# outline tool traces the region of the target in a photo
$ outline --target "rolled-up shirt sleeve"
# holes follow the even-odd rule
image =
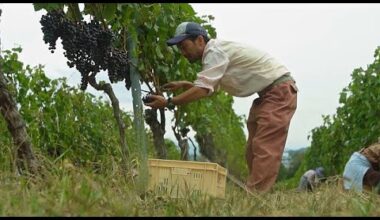
[[[202,71],[197,74],[197,78],[194,82],[194,86],[200,87],[208,89],[208,96],[209,96],[215,91],[218,86],[220,80],[223,76],[226,70],[229,63],[229,60],[226,54],[221,51],[216,50],[214,49],[210,49],[205,56],[202,62]]]

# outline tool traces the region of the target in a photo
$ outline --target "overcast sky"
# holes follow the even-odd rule
[[[298,96],[298,108],[292,120],[285,149],[297,149],[308,146],[311,142],[307,138],[313,128],[322,125],[322,115],[331,115],[335,113],[338,106],[339,94],[351,81],[351,74],[354,69],[360,67],[366,68],[367,64],[372,63],[374,51],[380,44],[380,4],[312,4],[308,3],[298,4],[266,4],[250,3],[242,4],[203,3],[199,4],[191,4],[198,15],[213,15],[216,19],[211,23],[216,29],[218,38],[246,43],[268,52],[278,59],[290,69],[300,90]],[[68,67],[59,42],[56,52],[51,54],[47,45],[43,43],[39,20],[45,11],[34,12],[32,4],[0,4],[3,11],[1,18],[0,27],[1,49],[9,49],[20,44],[23,49],[20,59],[26,64],[34,65],[43,64],[47,75],[52,78],[67,77],[70,85],[80,85],[80,74],[75,70]],[[131,110],[131,96],[122,83],[114,85],[116,93],[124,110]],[[252,102],[256,95],[245,98],[235,98],[234,109],[238,115],[247,115]],[[174,138],[171,129],[167,128],[168,133],[165,137]],[[100,94],[89,87],[88,91],[96,94]]]

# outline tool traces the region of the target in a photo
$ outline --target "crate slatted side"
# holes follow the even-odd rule
[[[169,193],[170,196],[176,198],[183,198],[186,194],[191,193],[198,194],[205,193],[215,197],[224,198],[226,184],[227,170],[216,163],[172,160],[149,159],[149,189],[157,190],[160,193]]]

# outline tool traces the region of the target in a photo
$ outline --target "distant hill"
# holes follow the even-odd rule
[[[305,153],[308,147],[304,147],[296,150],[291,149],[287,150],[285,150],[282,158],[282,162],[284,166],[288,169],[289,169],[292,163],[292,162],[298,164],[297,162],[292,160],[297,160],[297,158],[303,156]]]

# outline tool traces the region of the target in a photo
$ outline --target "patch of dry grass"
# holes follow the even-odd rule
[[[294,190],[289,190],[279,188],[267,194],[249,196],[244,191],[228,182],[225,199],[212,198],[205,196],[188,196],[182,199],[176,199],[163,196],[159,197],[152,193],[142,196],[138,194],[132,181],[126,181],[117,169],[106,173],[94,173],[85,168],[81,169],[65,166],[58,166],[49,171],[48,175],[43,179],[36,179],[32,180],[25,177],[20,177],[7,173],[0,174],[0,216],[7,216],[380,216],[380,209],[375,208],[380,206],[379,194],[367,193],[361,194],[343,191],[341,181],[327,181],[314,192],[310,193],[306,192],[298,193]]]

